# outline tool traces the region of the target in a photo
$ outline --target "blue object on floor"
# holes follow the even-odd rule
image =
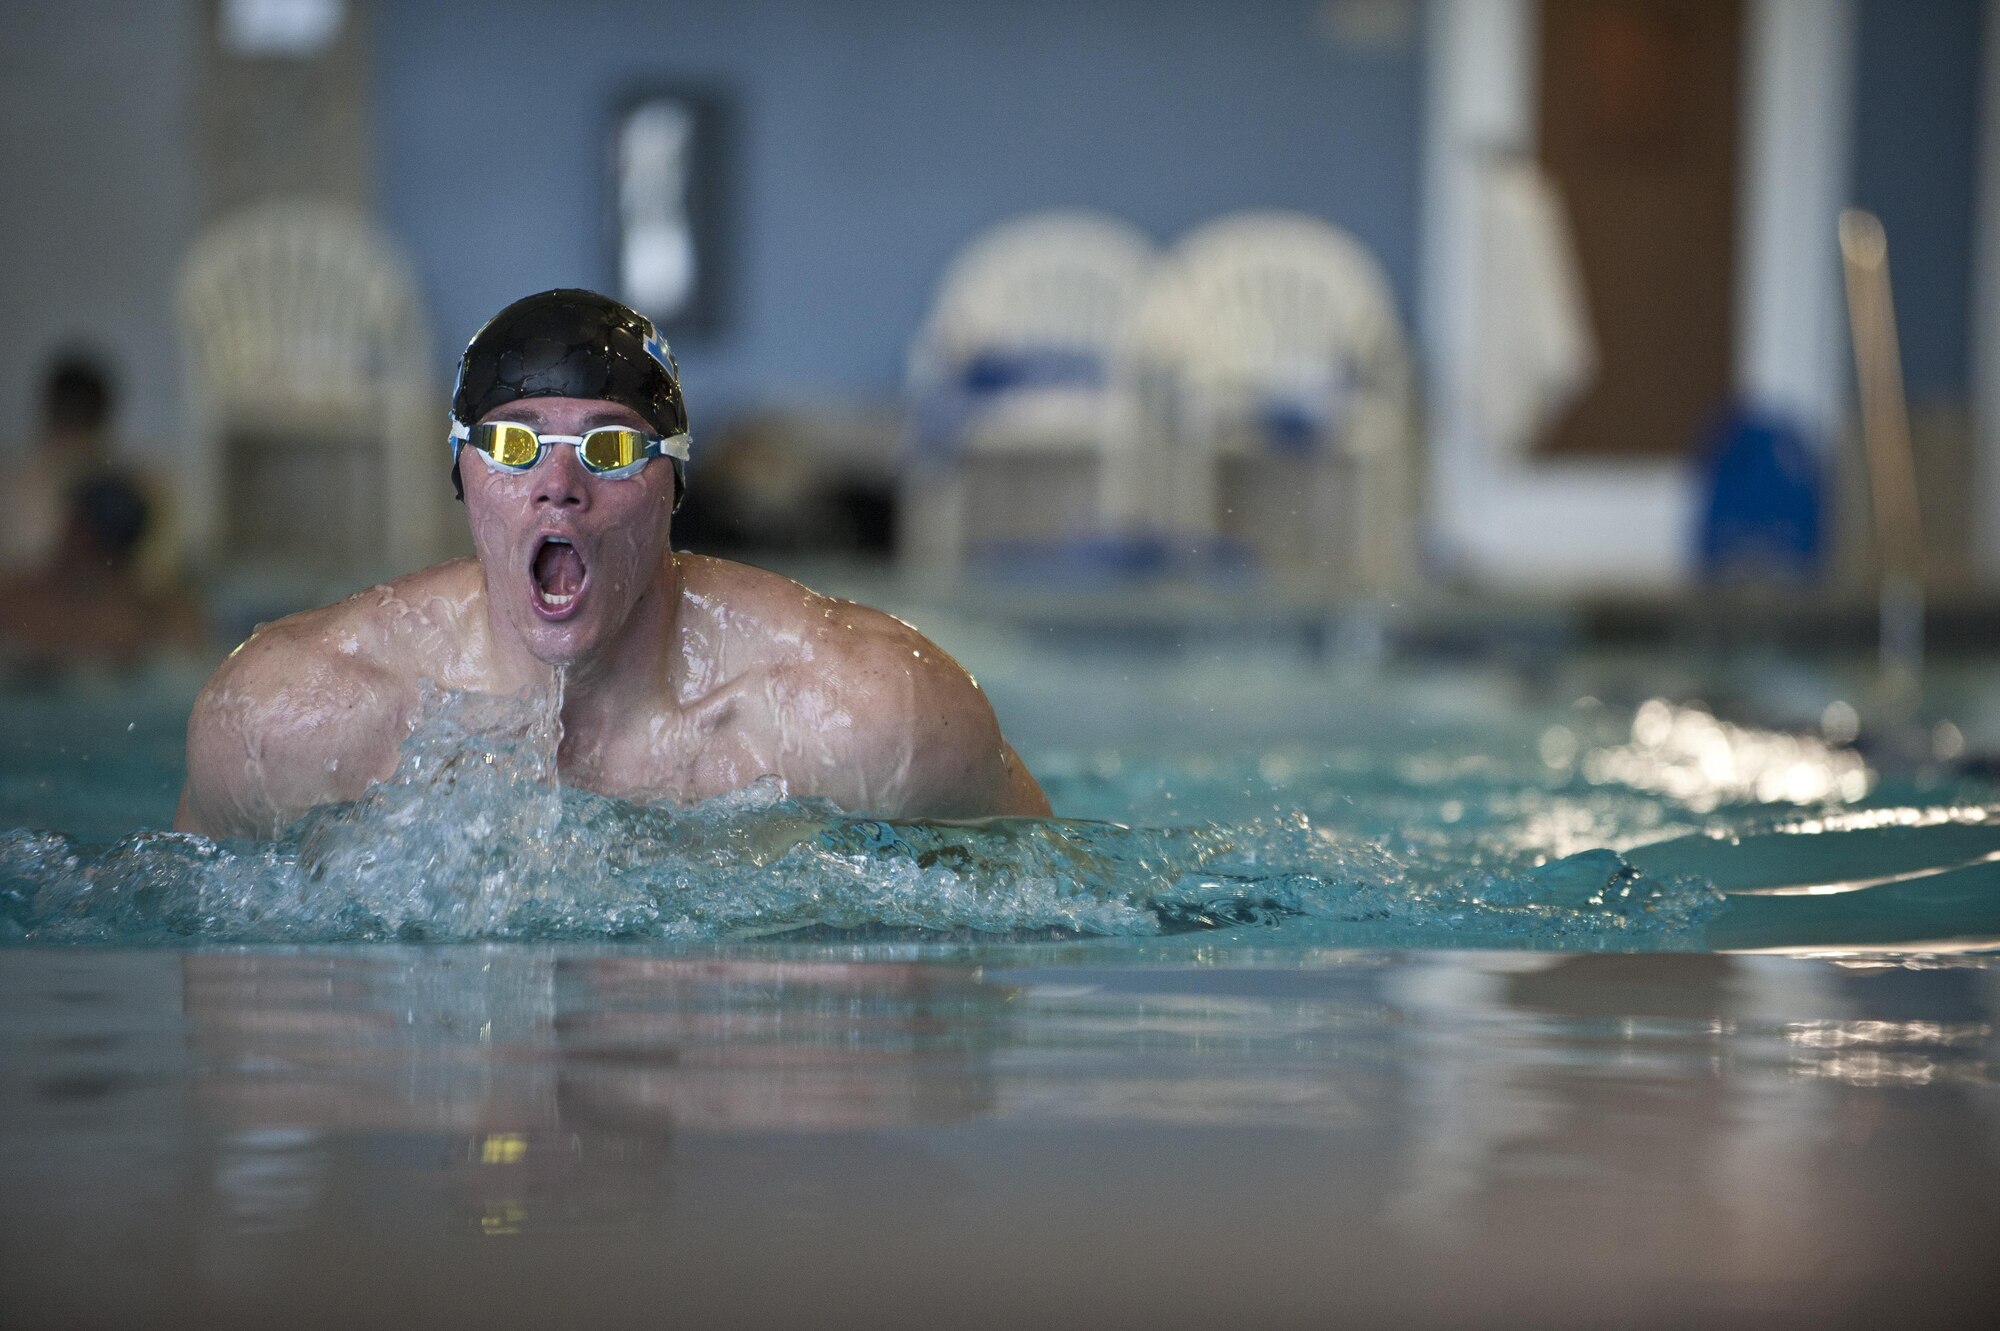
[[[1795,422],[1769,414],[1741,411],[1728,417],[1711,437],[1698,465],[1699,513],[1696,552],[1698,573],[1705,582],[1756,580],[1815,581],[1823,570],[1827,551],[1826,488],[1823,462]]]

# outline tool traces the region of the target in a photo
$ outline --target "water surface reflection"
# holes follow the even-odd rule
[[[664,1307],[700,1324],[1101,1323],[1172,1325],[1310,1320],[1332,1306],[1363,1323],[1488,1324],[1496,1307],[1541,1324],[1854,1318],[1958,1324],[1992,1294],[2000,1232],[2000,974],[1987,959],[1324,953],[1295,968],[1086,965],[1088,951],[1024,950],[1012,969],[823,947],[660,954],[604,949],[443,947],[203,952],[0,953],[0,1256],[27,1321],[267,1323],[643,1321]]]

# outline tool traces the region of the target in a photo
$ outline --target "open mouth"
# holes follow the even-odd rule
[[[587,568],[581,554],[568,539],[558,536],[544,536],[536,546],[530,568],[536,612],[546,619],[563,619],[577,611],[588,578]]]

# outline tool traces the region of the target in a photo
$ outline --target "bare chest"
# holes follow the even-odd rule
[[[615,797],[690,804],[746,787],[769,775],[781,779],[792,796],[840,796],[844,754],[851,751],[855,721],[825,690],[800,689],[778,672],[760,671],[739,678],[697,699],[676,705],[635,710],[606,728],[567,735],[559,758],[565,780]]]

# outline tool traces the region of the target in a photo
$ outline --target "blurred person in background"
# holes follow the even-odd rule
[[[0,579],[44,573],[66,535],[74,489],[82,481],[108,477],[121,479],[144,499],[148,512],[144,535],[134,557],[140,580],[156,595],[170,595],[179,576],[170,492],[117,449],[115,379],[98,357],[77,349],[54,356],[44,376],[38,432],[23,456],[7,468],[8,522],[0,527]]]
[[[111,427],[114,399],[109,376],[92,356],[76,351],[59,354],[48,368],[43,387],[39,431],[26,456],[10,469],[8,522],[0,525],[0,569],[13,576],[44,571],[65,535],[71,489],[78,481],[111,469]]]
[[[517,300],[482,326],[463,354],[451,403],[451,475],[465,504],[477,556],[447,562],[262,628],[225,661],[197,700],[188,726],[188,777],[175,826],[212,835],[272,836],[312,806],[351,800],[396,773],[402,741],[416,728],[426,684],[470,693],[548,697],[560,708],[559,769],[565,782],[616,798],[691,804],[774,777],[793,798],[816,797],[874,816],[951,817],[1048,814],[1046,796],[1002,735],[990,704],[968,672],[913,628],[877,610],[820,595],[776,574],[729,561],[674,551],[668,541],[691,439],[675,361],[650,319],[595,292],[563,288]]]
[[[199,611],[184,594],[149,591],[139,573],[139,552],[152,526],[152,506],[135,483],[105,470],[73,481],[62,494],[53,545],[38,567],[7,579],[0,600],[0,654],[32,669],[89,663],[129,666],[159,648],[200,649],[204,635]]]

